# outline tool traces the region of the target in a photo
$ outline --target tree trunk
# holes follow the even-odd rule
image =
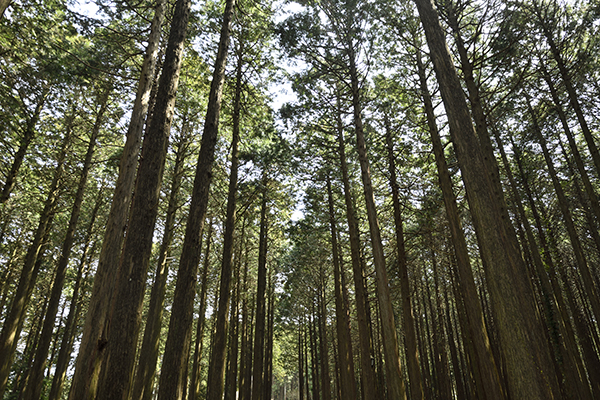
[[[15,185],[18,172],[26,155],[27,150],[33,139],[36,133],[35,128],[39,119],[49,91],[48,87],[44,86],[42,93],[37,100],[35,108],[32,115],[26,118],[27,122],[25,127],[25,131],[21,140],[20,145],[16,153],[12,164],[7,176],[1,192],[0,193],[0,203],[6,202],[9,198],[11,192]],[[11,0],[0,0],[0,20],[2,15]],[[27,115],[26,107],[23,103],[22,107]]]
[[[200,373],[203,344],[204,331],[206,324],[205,320],[208,280],[208,275],[210,263],[210,259],[211,239],[213,231],[212,218],[210,219],[208,233],[206,239],[206,245],[201,278],[201,282],[200,301],[196,333],[196,338],[190,383],[190,388],[188,396],[189,400],[198,400],[199,396],[201,381]]]
[[[13,1],[11,0],[0,0],[0,20],[1,20],[6,9],[10,4]]]
[[[189,128],[184,120],[181,135],[177,148],[169,199],[163,232],[163,236],[156,268],[156,274],[151,292],[144,334],[141,347],[137,370],[133,386],[132,399],[141,400],[150,400],[152,396],[152,387],[154,380],[156,365],[159,355],[159,341],[162,323],[163,309],[168,273],[168,266],[167,259],[169,255],[175,227],[175,219],[179,204],[178,200],[184,169],[184,164],[189,146],[190,136]]]
[[[515,398],[540,399],[552,399],[560,396],[556,377],[553,371],[551,358],[534,302],[532,290],[522,258],[516,236],[503,201],[503,194],[493,182],[493,171],[488,171],[488,161],[484,161],[484,152],[475,133],[460,83],[446,45],[444,34],[431,0],[415,0],[423,24],[447,114],[454,146],[459,162],[475,227],[477,233],[494,311],[495,320],[501,339],[503,354],[506,361],[510,395]]]
[[[443,147],[435,120],[433,105],[427,86],[425,69],[421,61],[420,50],[416,50],[417,64],[420,83],[430,135],[437,167],[439,181],[443,196],[446,213],[450,229],[456,262],[458,281],[462,298],[466,310],[464,317],[460,319],[463,332],[472,342],[475,357],[472,361],[473,367],[477,369],[475,377],[482,396],[489,400],[502,400],[504,397],[497,368],[491,350],[482,310],[479,302],[466,242],[461,224],[451,179],[445,159]]]
[[[261,400],[263,396],[264,378],[264,361],[266,310],[266,301],[265,296],[267,280],[267,247],[268,231],[267,208],[267,172],[265,168],[262,179],[263,195],[261,209],[260,235],[259,244],[258,272],[257,283],[256,312],[254,339],[252,373],[252,400]]]
[[[108,105],[109,96],[112,90],[112,84],[107,84],[99,98],[99,110],[91,134],[72,208],[71,214],[56,271],[46,315],[44,321],[41,336],[37,346],[34,362],[31,372],[30,381],[24,393],[27,399],[35,400],[40,398],[44,381],[43,376],[46,365],[47,357],[55,324],[56,314],[58,310],[67,269],[75,237],[75,233],[80,214],[90,169],[92,165],[92,160],[96,147],[96,143]]]
[[[538,0],[534,0],[531,5],[537,18],[543,33],[550,48],[553,57],[557,65],[568,95],[570,104],[576,114],[580,126],[594,163],[597,175],[600,176],[600,154],[594,138],[590,130],[588,125],[576,92],[573,86],[569,72],[562,56],[554,39],[552,28],[548,26]]]
[[[95,209],[89,227],[82,255],[79,263],[78,272],[76,277],[72,296],[66,323],[65,322],[64,332],[59,351],[49,396],[49,400],[61,400],[69,362],[70,362],[77,325],[81,313],[82,303],[80,299],[85,292],[83,286],[90,269],[96,248],[97,242],[94,242],[90,247],[89,242],[93,233],[92,230],[98,209]],[[97,207],[101,205],[103,200],[101,196],[97,202]],[[86,268],[86,276],[83,275]]]
[[[400,368],[399,349],[395,324],[395,319],[392,307],[384,253],[375,203],[369,163],[364,135],[360,101],[359,78],[355,63],[355,57],[352,39],[348,37],[346,41],[349,60],[349,69],[352,91],[352,101],[354,124],[357,142],[356,146],[358,154],[369,225],[372,249],[376,274],[377,290],[377,296],[381,318],[383,345],[385,357],[386,379],[389,394],[392,399],[406,399],[406,395],[402,373]]]
[[[534,132],[541,147],[558,200],[564,223],[565,223],[579,271],[583,279],[584,287],[587,297],[592,307],[592,311],[596,319],[600,318],[600,301],[598,297],[598,290],[595,288],[593,279],[576,230],[564,191],[559,180],[544,138],[542,135],[537,118],[531,106],[528,96],[526,96],[528,109],[532,119]]]
[[[181,399],[184,395],[187,379],[185,375],[191,343],[194,301],[198,266],[200,259],[200,233],[203,227],[208,204],[209,190],[212,179],[212,169],[217,138],[226,61],[229,45],[231,22],[235,0],[226,0],[219,45],[210,90],[202,140],[194,182],[182,253],[180,258],[175,291],[159,387],[159,400]],[[218,393],[214,398],[221,398],[223,389],[223,370],[225,351],[224,345],[219,351],[219,356],[223,363],[217,384],[217,392],[212,392],[209,385],[209,398]],[[226,323],[227,309],[222,317]],[[230,277],[221,276],[228,279],[225,283],[229,285]],[[190,2],[186,0],[188,10]],[[225,337],[217,340],[226,339],[226,332],[224,332]],[[213,347],[213,356],[217,353]],[[224,259],[223,266],[228,261]]]
[[[367,296],[366,289],[363,282],[363,271],[360,254],[360,240],[358,226],[352,197],[347,163],[346,159],[345,146],[343,134],[343,127],[341,117],[341,107],[338,96],[337,125],[338,149],[344,189],[346,215],[350,240],[351,257],[356,300],[356,304],[359,333],[360,361],[362,376],[362,389],[363,399],[374,399],[380,397],[378,392],[375,375],[374,367],[371,361],[372,348],[369,330],[366,306],[367,302]]]
[[[89,304],[69,395],[69,400],[93,399],[97,390],[98,376],[103,358],[107,333],[105,323],[108,315],[126,227],[128,214],[137,168],[140,143],[152,86],[161,34],[161,28],[164,12],[165,0],[158,0],[142,68],[135,101],[119,168],[119,175],[116,183],[101,250]]]
[[[344,290],[341,274],[340,256],[338,251],[337,230],[335,219],[333,198],[330,180],[328,176],[327,184],[329,213],[329,218],[331,234],[333,263],[334,269],[334,282],[336,313],[336,328],[338,343],[338,351],[340,378],[341,394],[341,398],[351,400],[357,399],[356,384],[354,373],[354,365],[352,353],[352,343],[350,329],[349,309],[347,309],[343,294]]]
[[[387,113],[384,116],[388,164],[388,168],[390,175],[389,181],[392,193],[392,201],[394,212],[394,218],[396,233],[396,239],[400,288],[402,299],[403,317],[405,340],[405,350],[407,361],[409,380],[409,388],[412,400],[424,400],[423,385],[420,370],[419,360],[414,319],[411,301],[411,295],[405,249],[403,224],[397,179],[393,141],[391,129]]]
[[[135,364],[135,356],[141,319],[144,292],[152,245],[152,238],[157,215],[160,190],[163,175],[170,130],[183,55],[183,49],[191,5],[190,0],[178,0],[176,4],[155,105],[142,147],[142,157],[138,171],[135,192],[132,202],[128,231],[125,240],[117,280],[117,287],[111,307],[110,328],[108,335],[106,363],[104,367],[107,373],[101,385],[99,397],[108,400],[129,400]]]
[[[59,188],[59,184],[62,179],[63,171],[63,166],[71,139],[75,110],[73,109],[70,115],[65,116],[65,134],[57,160],[57,166],[54,172],[53,180],[49,187],[43,210],[39,217],[38,225],[31,244],[28,249],[16,291],[10,309],[3,322],[2,330],[0,334],[0,399],[4,395],[18,339],[30,298],[29,294],[32,291],[37,273],[36,262],[41,252],[44,238],[48,229],[55,210]]]

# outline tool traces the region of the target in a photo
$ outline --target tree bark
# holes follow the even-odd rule
[[[331,233],[332,251],[334,271],[334,284],[336,311],[336,330],[338,342],[338,356],[339,362],[341,398],[351,400],[357,399],[356,382],[354,372],[354,365],[352,351],[352,343],[350,329],[349,309],[347,309],[343,294],[344,290],[341,274],[340,256],[338,251],[337,230],[335,219],[333,196],[331,186],[331,182],[328,176],[327,184],[329,213],[329,220]]]
[[[265,296],[267,280],[267,241],[268,235],[267,202],[267,174],[266,169],[263,173],[262,186],[263,184],[263,195],[261,209],[260,236],[259,243],[258,273],[257,282],[256,310],[254,340],[252,372],[252,400],[260,400],[263,398],[264,376],[264,360],[266,312],[266,301]]]
[[[165,5],[165,0],[158,0],[152,24],[140,77],[126,141],[120,163],[119,172],[109,214],[89,304],[69,395],[69,400],[77,400],[95,398],[100,368],[104,355],[107,332],[105,323],[108,315],[120,257],[138,162],[140,143],[154,78]]]
[[[55,323],[56,315],[58,310],[70,257],[83,201],[88,177],[96,147],[96,143],[108,106],[108,101],[112,88],[112,84],[108,84],[103,90],[99,97],[99,108],[91,134],[76,192],[70,218],[66,232],[51,291],[48,308],[46,313],[40,338],[37,345],[34,361],[31,371],[30,379],[25,391],[25,398],[35,400],[40,398],[44,381],[43,377]]]
[[[7,176],[1,192],[0,193],[0,204],[4,203],[8,200],[16,182],[16,177],[24,159],[28,148],[32,141],[36,133],[35,128],[39,120],[41,112],[46,101],[49,90],[47,86],[42,89],[42,93],[37,100],[35,108],[32,115],[26,118],[26,122],[25,131],[21,139],[19,147],[16,153],[12,164]],[[0,20],[2,15],[11,0],[0,0]],[[27,115],[26,107],[23,103],[22,107]]]
[[[192,198],[187,223],[182,253],[180,258],[175,291],[159,387],[159,400],[183,398],[187,380],[185,375],[191,343],[194,301],[198,266],[200,258],[200,248],[199,243],[208,204],[209,190],[212,179],[212,167],[215,156],[215,148],[217,139],[226,61],[228,51],[232,17],[235,0],[226,0],[219,45],[210,90],[204,128],[192,193]],[[221,398],[223,389],[223,367],[221,367],[220,389],[214,398]],[[224,359],[224,346],[220,357]],[[213,398],[212,393],[209,388],[209,397]],[[227,314],[225,309],[225,320]]]
[[[424,103],[426,116],[438,172],[438,177],[443,196],[446,213],[450,229],[456,262],[458,281],[462,298],[466,310],[464,317],[460,319],[464,334],[472,341],[475,359],[471,360],[476,371],[475,376],[478,386],[481,390],[480,396],[490,400],[502,400],[504,397],[496,364],[491,350],[482,310],[479,301],[474,278],[470,263],[470,259],[464,234],[461,224],[451,179],[445,158],[444,151],[435,119],[433,105],[427,85],[425,68],[421,60],[420,50],[417,50],[416,56],[421,93]]]
[[[535,306],[533,293],[521,255],[516,236],[503,201],[503,194],[493,182],[493,171],[488,171],[488,161],[484,161],[484,151],[476,136],[458,77],[450,56],[437,14],[430,0],[415,0],[426,35],[448,118],[452,139],[459,162],[476,231],[478,235],[496,322],[501,339],[503,354],[506,361],[510,396],[516,398],[539,399],[552,399],[560,395],[548,348]]]
[[[159,252],[154,283],[151,291],[144,334],[141,347],[137,370],[133,386],[132,399],[141,400],[150,400],[152,396],[152,387],[156,369],[156,365],[159,355],[159,341],[162,323],[163,309],[168,273],[168,266],[167,259],[169,255],[175,227],[175,217],[179,207],[178,200],[184,169],[184,164],[187,154],[191,133],[186,121],[184,121],[181,136],[177,148],[168,204],[162,241]]]
[[[363,282],[363,269],[360,254],[360,242],[358,226],[352,197],[347,163],[346,159],[345,146],[343,134],[343,127],[341,117],[341,106],[338,98],[337,125],[338,149],[344,190],[345,208],[350,240],[351,258],[355,291],[357,315],[359,332],[360,362],[362,374],[362,389],[363,399],[371,399],[380,398],[378,391],[375,375],[374,367],[371,361],[372,347],[366,307],[367,305],[367,296],[366,289]]]
[[[123,249],[117,280],[117,287],[111,307],[110,328],[108,335],[106,363],[104,367],[107,373],[100,387],[99,397],[108,400],[122,400],[129,399],[133,377],[145,286],[152,245],[152,238],[158,210],[158,204],[176,95],[183,56],[183,49],[191,5],[190,0],[178,0],[176,4],[163,67],[152,117],[142,147],[142,157],[138,171],[136,186],[132,203],[128,230]]]
[[[9,6],[12,1],[13,0],[0,0],[0,20],[1,20],[7,7]]]
[[[62,179],[64,163],[71,139],[73,124],[75,117],[75,108],[65,118],[65,135],[63,139],[60,152],[57,158],[57,166],[54,172],[53,180],[49,187],[43,210],[39,217],[38,225],[31,243],[27,252],[17,288],[10,309],[3,322],[2,330],[0,334],[0,399],[4,394],[6,388],[11,365],[25,315],[37,274],[36,262],[42,253],[43,240],[49,228],[55,210],[60,183]]]
[[[206,320],[205,316],[206,312],[206,306],[208,282],[208,275],[210,263],[210,258],[211,242],[213,230],[213,225],[212,218],[210,219],[208,233],[206,239],[206,245],[204,257],[204,261],[202,270],[199,313],[196,332],[196,338],[192,368],[188,400],[198,400],[199,396],[201,382],[200,378],[204,332],[206,324]]]
[[[354,124],[357,142],[356,146],[358,154],[369,225],[372,249],[376,274],[378,304],[381,317],[383,346],[385,355],[386,381],[390,397],[394,399],[406,399],[406,393],[399,360],[399,349],[395,323],[395,319],[392,307],[384,254],[371,179],[370,167],[367,152],[361,113],[359,79],[355,63],[354,45],[352,39],[348,35],[346,42],[349,60],[349,73],[352,90],[352,101]]]
[[[388,116],[385,113],[384,117],[386,145],[387,149],[388,167],[390,176],[389,180],[392,194],[392,201],[394,212],[394,219],[396,234],[397,257],[402,303],[405,340],[405,350],[407,361],[409,380],[409,388],[412,400],[424,400],[423,383],[421,377],[414,319],[411,301],[411,293],[407,267],[403,225],[399,192],[396,174],[396,167],[392,134]]]

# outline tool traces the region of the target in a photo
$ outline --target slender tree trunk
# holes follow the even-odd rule
[[[503,354],[506,361],[510,395],[515,398],[548,400],[560,396],[556,377],[553,371],[550,354],[535,305],[531,285],[528,279],[526,267],[522,259],[516,236],[503,201],[503,193],[498,191],[498,184],[493,183],[493,171],[488,171],[489,161],[485,161],[484,151],[476,136],[458,77],[447,48],[444,35],[431,0],[415,0],[423,24],[447,114],[454,146],[459,162],[475,227],[478,237],[494,311],[495,321],[501,338]]]
[[[477,384],[482,390],[481,396],[489,400],[502,400],[504,397],[497,368],[491,350],[482,310],[479,302],[466,242],[461,224],[451,179],[445,159],[443,147],[435,120],[433,105],[427,86],[426,75],[419,50],[417,50],[417,66],[428,125],[438,172],[439,181],[442,192],[456,259],[458,282],[466,311],[463,319],[461,318],[463,332],[472,342],[474,352],[473,367],[477,369],[475,376],[478,380]]]
[[[563,362],[561,373],[565,374],[567,383],[570,387],[566,392],[573,393],[580,392],[581,399],[590,398],[591,393],[585,393],[582,384],[585,380],[585,376],[570,324],[570,319],[567,315],[560,288],[552,283],[549,274],[554,274],[554,267],[552,261],[549,257],[547,267],[543,264],[539,247],[533,235],[532,229],[523,207],[521,198],[517,190],[516,182],[512,173],[509,162],[497,131],[492,129],[494,133],[513,195],[515,205],[523,223],[535,268],[535,274],[539,280],[548,327],[552,328],[549,333],[556,353],[561,355]]]
[[[203,344],[204,330],[206,325],[205,321],[208,281],[208,275],[210,263],[210,259],[211,239],[213,231],[212,222],[212,218],[210,219],[208,233],[206,239],[206,245],[201,278],[201,285],[200,298],[199,313],[196,332],[196,338],[190,383],[189,395],[188,396],[189,400],[197,400],[199,396],[201,381],[200,373]]]
[[[359,79],[355,63],[355,57],[352,39],[348,36],[347,45],[349,54],[349,70],[352,88],[352,100],[354,124],[357,142],[357,149],[358,153],[369,225],[376,275],[378,304],[381,317],[383,343],[388,391],[392,399],[407,399],[402,374],[400,367],[399,350],[395,324],[395,319],[392,307],[384,253],[375,203],[372,183],[361,114]]]
[[[268,304],[267,319],[266,340],[265,363],[265,379],[264,398],[270,400],[272,394],[273,372],[273,358],[274,324],[275,291],[273,280],[273,272],[271,269],[269,276],[268,292],[269,299]]]
[[[319,348],[320,358],[320,374],[322,393],[322,400],[331,400],[331,383],[329,363],[329,350],[327,332],[327,314],[325,293],[326,281],[325,273],[321,269],[321,286],[319,290],[319,294],[317,299],[319,307],[318,318],[318,331],[320,350]]]
[[[1,20],[6,9],[10,4],[13,1],[11,0],[0,0],[0,20]]]
[[[228,51],[232,17],[235,0],[226,0],[218,50],[212,78],[201,146],[197,166],[182,253],[180,258],[168,335],[165,350],[159,388],[159,400],[180,399],[184,396],[187,379],[185,375],[191,343],[194,301],[198,265],[200,260],[200,250],[199,241],[207,210],[209,190],[212,179],[212,169],[217,138],[226,61]],[[216,386],[209,384],[209,398],[221,398],[223,389],[223,376],[225,352],[225,346],[216,351],[213,347],[213,354],[223,361]],[[226,280],[228,291],[230,276],[221,276]],[[217,341],[226,339],[226,330],[223,337],[216,336]],[[225,308],[225,314],[220,317],[226,320],[227,311]],[[231,261],[224,259],[223,264]],[[186,1],[189,9],[189,0]]]
[[[27,252],[17,288],[9,311],[4,320],[0,334],[0,398],[4,395],[13,358],[28,304],[30,299],[29,295],[33,288],[37,273],[36,262],[40,256],[44,238],[48,229],[55,210],[59,188],[59,183],[62,179],[63,171],[63,166],[70,143],[75,112],[73,108],[70,115],[65,116],[65,134],[57,160],[57,166],[54,172],[53,180],[49,187],[43,210],[39,217],[38,225],[32,241]]]
[[[305,395],[304,391],[305,387],[304,382],[304,348],[302,323],[299,321],[298,328],[298,377],[299,385],[298,383],[299,391],[299,400],[305,400]]]
[[[333,198],[330,180],[328,176],[327,184],[329,213],[329,218],[331,234],[333,263],[334,269],[334,282],[336,313],[336,329],[338,341],[338,350],[341,392],[342,399],[353,400],[357,398],[356,383],[354,373],[354,365],[352,353],[352,342],[351,338],[349,313],[343,296],[344,290],[342,283],[340,257],[338,250],[337,234],[337,229],[335,219]]]
[[[25,391],[25,398],[34,400],[40,398],[44,381],[43,377],[52,336],[63,287],[66,276],[66,272],[75,238],[75,234],[85,193],[85,189],[90,170],[98,136],[103,123],[104,115],[107,110],[109,96],[112,90],[112,84],[108,84],[99,97],[99,108],[91,134],[72,208],[71,214],[56,271],[46,315],[44,321],[41,336],[37,346],[30,382]]]
[[[265,329],[266,319],[266,298],[265,298],[267,279],[267,247],[268,231],[267,208],[267,172],[265,168],[262,179],[263,191],[261,210],[260,235],[259,244],[258,273],[257,282],[256,313],[254,339],[252,374],[252,400],[261,400],[263,396],[264,380]]]
[[[596,318],[600,318],[600,301],[598,297],[598,291],[595,287],[593,278],[591,274],[590,269],[578,236],[576,230],[564,191],[559,180],[545,140],[541,132],[537,118],[531,106],[529,98],[527,98],[528,109],[532,119],[534,132],[540,145],[541,145],[544,156],[559,203],[559,205],[570,240],[577,264],[583,280],[586,295],[592,307],[592,311]]]
[[[175,219],[178,208],[178,200],[184,169],[184,164],[189,146],[190,136],[189,128],[184,120],[180,141],[177,147],[169,198],[163,231],[163,236],[159,254],[154,282],[151,292],[144,334],[141,347],[137,370],[133,387],[132,399],[141,400],[150,400],[152,396],[152,387],[156,369],[156,365],[159,355],[159,341],[162,323],[163,311],[163,305],[165,297],[168,272],[168,264],[167,259],[169,255],[175,227]]]
[[[82,310],[81,294],[85,294],[84,288],[85,282],[96,249],[97,241],[90,246],[91,235],[93,234],[92,230],[98,210],[97,208],[102,204],[101,194],[93,213],[81,258],[79,262],[78,272],[75,281],[69,311],[65,325],[64,332],[59,351],[49,396],[49,400],[58,400],[62,398],[62,394],[66,377],[67,368],[71,358],[77,325],[78,320]],[[87,269],[86,275],[84,277],[84,269]]]
[[[392,193],[392,201],[394,212],[394,218],[396,233],[396,238],[399,276],[402,299],[403,317],[405,340],[405,350],[407,361],[409,380],[409,387],[412,400],[424,400],[423,386],[420,369],[415,327],[411,299],[410,282],[409,282],[405,248],[403,224],[397,179],[392,133],[387,114],[384,115],[386,143],[387,147],[388,168],[390,176],[389,180]]]
[[[160,188],[162,180],[175,101],[183,55],[183,49],[191,5],[190,0],[178,0],[175,6],[171,28],[152,118],[142,146],[142,158],[138,172],[134,197],[132,201],[128,232],[124,244],[117,280],[117,287],[112,305],[107,346],[108,353],[105,361],[106,376],[100,387],[99,397],[108,400],[129,400],[135,364],[135,356],[141,320],[142,306],[155,222],[157,216]]]
[[[105,232],[89,304],[69,395],[69,400],[94,399],[96,393],[99,373],[104,354],[107,333],[105,324],[109,311],[127,220],[138,162],[140,143],[151,92],[161,34],[161,28],[166,0],[158,0],[143,63],[135,101],[120,164],[119,171]]]
[[[569,102],[575,113],[591,155],[596,169],[597,176],[600,176],[600,153],[593,135],[590,130],[573,84],[568,69],[557,45],[555,41],[553,32],[545,19],[543,11],[539,2],[536,0],[531,2],[530,7],[532,7],[543,33],[550,48],[553,57],[557,65],[568,95]]]
[[[37,101],[32,115],[27,117],[26,120],[27,120],[24,133],[10,169],[7,176],[0,194],[0,203],[4,203],[8,200],[16,182],[16,177],[25,157],[27,150],[33,139],[36,133],[35,129],[40,117],[41,112],[46,101],[47,96],[49,92],[49,88],[45,86]],[[0,20],[4,12],[11,0],[0,0]],[[22,107],[27,115],[26,107],[24,104]]]
[[[341,117],[341,106],[338,99],[337,124],[338,148],[343,182],[346,213],[350,240],[351,255],[356,301],[357,314],[359,333],[360,362],[362,374],[362,391],[363,399],[372,399],[379,398],[375,375],[374,367],[371,362],[372,347],[368,324],[367,312],[366,308],[367,300],[367,296],[366,289],[363,282],[363,270],[360,255],[360,241],[357,221],[351,192],[347,161],[346,160],[345,146],[343,134],[343,127]]]

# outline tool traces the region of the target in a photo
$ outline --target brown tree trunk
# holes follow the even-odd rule
[[[226,61],[229,45],[231,22],[235,0],[226,0],[220,39],[210,90],[201,147],[198,160],[182,253],[180,258],[168,335],[165,350],[159,388],[159,400],[180,399],[184,396],[187,379],[185,375],[192,335],[193,307],[200,254],[199,239],[207,211],[209,190],[212,178],[212,169],[217,138]],[[209,398],[220,398],[222,394],[225,346],[217,350],[213,347],[213,355],[217,355],[223,363],[219,366],[220,376],[216,386],[209,383]],[[222,275],[222,279],[226,278],[228,291],[230,276]],[[217,341],[226,339],[226,330],[223,337],[216,336]],[[221,317],[226,324],[227,309]],[[222,306],[227,304],[219,304],[219,314]],[[189,0],[186,3],[189,10]],[[224,265],[229,261],[223,260]]]
[[[13,1],[11,0],[0,0],[0,20],[1,20],[6,9],[10,4]]]
[[[371,362],[372,347],[368,324],[367,312],[366,308],[367,302],[367,296],[366,289],[363,282],[363,268],[361,263],[360,250],[360,241],[358,227],[351,190],[345,150],[345,146],[343,134],[343,127],[341,117],[341,106],[338,99],[337,122],[337,126],[338,148],[344,193],[346,213],[350,240],[351,258],[355,291],[359,336],[360,360],[362,376],[362,391],[363,399],[379,398],[375,375],[374,367]]]
[[[254,340],[252,372],[252,400],[261,400],[263,396],[264,378],[265,331],[266,317],[266,300],[265,296],[267,280],[267,244],[268,232],[267,209],[267,172],[265,168],[262,180],[263,192],[261,211],[258,267],[257,286],[256,310]]]
[[[24,394],[27,399],[35,400],[40,398],[44,381],[43,377],[56,319],[56,314],[58,310],[67,269],[75,237],[75,233],[80,215],[86,187],[98,136],[108,107],[108,101],[112,88],[112,83],[103,88],[103,93],[99,95],[99,108],[91,134],[76,192],[70,218],[63,243],[60,257],[57,266],[54,280],[51,291],[48,308],[46,313],[40,338],[37,345],[34,361],[30,374],[30,380]]]
[[[594,281],[586,258],[578,236],[576,230],[565,194],[555,170],[553,162],[547,147],[546,142],[541,132],[537,118],[531,106],[529,98],[527,96],[527,106],[532,119],[534,132],[541,147],[556,194],[558,199],[559,205],[572,247],[579,271],[583,279],[584,288],[588,299],[592,307],[592,311],[596,318],[600,318],[600,301],[598,297],[598,291],[594,285]]]
[[[322,400],[331,400],[331,383],[329,363],[329,351],[327,329],[327,313],[325,293],[326,283],[325,271],[320,270],[321,278],[319,292],[317,299],[319,308],[318,315],[318,329],[320,361],[320,376],[322,392]]]
[[[384,115],[386,144],[387,148],[388,168],[390,175],[389,181],[392,193],[392,201],[394,212],[394,218],[396,233],[396,239],[400,288],[402,298],[402,302],[405,343],[405,350],[407,361],[409,380],[409,388],[412,400],[424,400],[423,384],[420,372],[419,357],[417,345],[415,326],[411,300],[410,282],[409,282],[404,239],[403,223],[396,172],[395,158],[392,134],[387,114]]]
[[[27,150],[33,139],[36,133],[35,128],[40,117],[41,112],[46,101],[49,90],[47,86],[45,86],[37,101],[32,115],[27,117],[26,120],[25,130],[21,139],[19,147],[16,153],[12,164],[0,193],[0,203],[4,203],[9,199],[11,192],[15,185],[18,172],[26,155]],[[11,0],[0,0],[0,20],[6,7],[7,7]],[[22,108],[25,112],[27,114],[26,106],[23,103]]]
[[[549,332],[556,354],[560,354],[564,363],[561,372],[566,376],[565,383],[570,386],[567,392],[572,393],[581,392],[579,396],[583,399],[590,398],[591,393],[585,393],[582,384],[585,380],[585,376],[570,324],[570,319],[566,313],[560,287],[552,284],[549,274],[554,274],[554,266],[548,254],[548,266],[544,266],[539,248],[534,238],[532,229],[523,207],[521,198],[517,190],[516,182],[512,173],[509,162],[497,131],[492,128],[495,136],[509,182],[518,213],[521,217],[530,249],[535,269],[535,274],[539,281],[548,327],[552,328]]]
[[[53,180],[49,187],[43,210],[39,217],[38,225],[31,244],[28,249],[15,294],[9,311],[4,320],[0,334],[0,398],[4,395],[6,388],[14,354],[29,301],[31,292],[34,286],[37,273],[36,262],[41,252],[43,241],[48,229],[55,210],[59,188],[59,184],[62,179],[63,171],[63,166],[71,139],[75,110],[73,109],[70,114],[66,116],[65,133],[57,160],[57,166],[54,172]]]
[[[569,103],[575,112],[580,126],[594,163],[597,175],[600,176],[600,154],[597,145],[588,125],[568,70],[564,60],[555,41],[552,28],[549,26],[544,14],[544,11],[538,0],[531,1],[531,6],[549,46],[553,57],[558,67],[561,76],[565,85],[569,99]],[[549,7],[556,6],[556,3],[551,2]]]
[[[213,231],[212,223],[212,218],[210,219],[208,233],[206,239],[206,244],[203,267],[202,269],[199,312],[196,331],[196,339],[194,351],[194,355],[192,365],[192,369],[188,399],[191,400],[198,400],[200,391],[201,381],[200,377],[204,332],[206,324],[205,319],[208,282],[208,274],[210,263],[210,257],[211,239]]]
[[[144,334],[135,379],[133,385],[132,399],[139,400],[150,400],[152,396],[152,387],[156,369],[156,365],[159,355],[159,340],[161,331],[163,312],[163,305],[165,296],[168,273],[168,264],[167,259],[169,255],[175,227],[175,219],[179,204],[178,198],[184,171],[184,164],[187,154],[191,135],[186,121],[184,121],[181,136],[177,148],[168,204],[163,231],[163,236],[158,258],[154,283],[151,291]]]
[[[100,197],[94,210],[87,234],[83,251],[79,263],[78,271],[76,276],[68,314],[64,329],[64,332],[59,351],[49,396],[49,400],[61,400],[68,366],[71,358],[77,325],[82,309],[82,302],[80,299],[85,292],[84,284],[89,271],[96,248],[97,242],[95,242],[90,246],[91,235],[94,234],[92,230],[98,210],[97,208],[102,204],[102,198]],[[84,269],[87,269],[86,276],[84,276]]]
[[[108,315],[120,257],[137,167],[141,138],[152,86],[161,34],[161,28],[166,0],[158,0],[146,51],[126,140],[120,163],[119,172],[109,214],[89,304],[69,395],[70,400],[94,398],[97,390],[98,376],[103,358],[107,333],[105,323]]]
[[[175,6],[171,28],[152,118],[149,124],[142,147],[142,153],[131,210],[127,235],[125,239],[117,280],[117,286],[111,308],[110,325],[107,344],[107,354],[104,367],[106,372],[104,380],[100,385],[99,397],[108,400],[122,400],[129,399],[133,377],[145,286],[152,246],[152,240],[158,208],[158,204],[176,95],[183,55],[183,49],[191,5],[191,0],[178,0]]]
[[[415,0],[426,35],[449,122],[451,135],[461,170],[486,272],[496,324],[501,340],[507,371],[510,395],[515,398],[547,400],[560,396],[557,379],[554,373],[550,354],[535,305],[531,285],[528,279],[526,267],[522,259],[517,239],[504,204],[502,191],[498,192],[499,184],[493,182],[495,172],[489,171],[490,155],[485,153],[475,133],[459,80],[448,50],[443,32],[431,0]]]
[[[352,39],[348,38],[347,42],[349,61],[349,71],[352,88],[352,100],[354,124],[357,141],[357,149],[361,170],[361,174],[370,232],[376,276],[377,288],[377,296],[381,318],[383,345],[385,357],[386,381],[389,394],[392,399],[406,399],[406,395],[402,373],[400,368],[399,349],[394,316],[391,301],[389,285],[381,236],[375,203],[372,183],[361,114],[359,79],[356,67]]]
[[[478,387],[482,390],[481,396],[489,400],[502,400],[504,397],[496,364],[491,350],[482,310],[479,301],[470,262],[470,258],[459,215],[451,179],[445,159],[443,147],[435,120],[433,105],[427,86],[426,74],[419,50],[417,50],[417,66],[428,125],[437,167],[439,181],[443,196],[445,208],[450,229],[456,260],[458,283],[466,311],[461,319],[461,327],[465,335],[472,343],[475,358],[471,360],[473,365],[477,370],[475,374]]]
[[[334,269],[334,282],[336,313],[336,328],[338,343],[338,356],[339,362],[341,398],[351,400],[355,400],[357,397],[355,376],[354,375],[354,365],[352,353],[352,343],[350,331],[350,323],[349,314],[343,294],[344,290],[342,283],[340,257],[338,252],[337,229],[335,219],[333,198],[330,180],[328,176],[327,184],[329,213],[329,218],[331,234],[333,263]]]

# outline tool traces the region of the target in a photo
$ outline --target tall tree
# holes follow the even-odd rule
[[[133,377],[143,298],[152,245],[153,231],[157,216],[159,196],[176,96],[191,5],[190,0],[178,0],[176,4],[152,117],[142,145],[142,159],[137,175],[127,234],[123,246],[114,298],[111,305],[110,326],[106,343],[107,353],[104,366],[105,374],[101,383],[98,396],[107,399],[129,399]]]
[[[133,110],[119,167],[119,172],[107,221],[90,300],[84,323],[83,334],[79,348],[69,396],[69,400],[74,400],[93,397],[97,389],[98,377],[104,354],[107,333],[105,329],[123,242],[136,174],[142,134],[150,99],[150,94],[154,78],[165,6],[165,0],[159,0],[156,4],[155,12],[143,62]]]
[[[501,339],[503,352],[506,361],[510,396],[534,399],[551,399],[560,396],[556,377],[552,369],[551,359],[537,312],[526,268],[522,258],[515,233],[504,205],[503,194],[492,181],[488,167],[490,155],[485,154],[475,132],[458,77],[450,56],[436,10],[430,0],[415,0],[423,26],[447,114],[454,146],[460,165],[469,203],[480,245],[480,249],[486,270],[495,319]]]
[[[184,398],[187,380],[186,376],[188,355],[191,343],[193,304],[200,253],[200,233],[203,227],[208,203],[209,190],[212,178],[212,168],[215,156],[215,148],[218,135],[222,95],[233,11],[235,0],[227,0],[224,9],[220,38],[209,95],[202,139],[192,193],[192,198],[187,221],[183,250],[181,254],[173,303],[159,386],[159,400]],[[220,398],[222,394],[222,374],[220,387],[214,395],[209,389],[209,397]],[[225,347],[221,349],[213,349],[213,355],[217,354],[224,359]]]

